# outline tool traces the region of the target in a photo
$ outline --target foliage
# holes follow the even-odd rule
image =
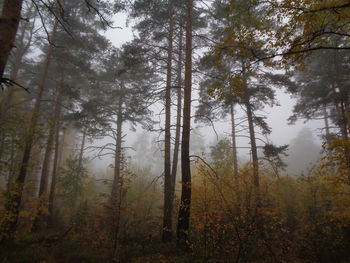
[[[88,176],[88,170],[84,167],[84,163],[86,163],[86,160],[80,161],[78,156],[74,155],[66,160],[65,166],[60,169],[58,180],[58,197],[66,203],[70,207],[74,208],[78,199],[81,195],[84,188],[85,180]]]
[[[171,243],[161,244],[164,189],[160,149],[156,149],[159,137],[149,142],[144,132],[134,144],[136,152],[132,158],[124,145],[128,127],[135,132],[137,125],[149,131],[161,114],[165,72],[169,73],[166,86],[173,91],[181,89],[181,51],[186,8],[185,1],[178,0],[146,1],[83,0],[79,1],[24,1],[15,47],[5,72],[29,90],[28,95],[18,87],[10,86],[0,94],[0,223],[4,228],[0,236],[0,262],[107,262],[112,261],[125,262],[330,262],[350,262],[350,163],[349,122],[350,118],[349,67],[349,2],[344,0],[230,0],[194,1],[193,24],[193,86],[200,88],[195,120],[209,125],[231,116],[231,141],[224,138],[209,148],[198,130],[192,130],[190,146],[192,153],[191,162],[181,163],[193,170],[190,225],[187,251]],[[322,157],[317,162],[313,158],[319,151],[310,131],[303,129],[290,145],[275,146],[267,137],[272,131],[265,116],[260,114],[265,107],[278,105],[276,94],[277,88],[285,88],[297,101],[289,121],[320,119],[326,121]],[[132,20],[135,39],[119,47],[113,46],[103,34],[116,12],[123,9]],[[98,150],[97,157],[114,156],[114,164],[98,173],[92,168],[93,163],[82,157],[90,154],[89,149]],[[238,148],[250,148],[252,161],[241,165],[237,173],[237,152]],[[236,147],[235,136],[249,131],[250,145]],[[176,182],[173,218],[178,208],[182,182]],[[76,132],[83,132],[79,155],[74,152]],[[246,112],[246,118],[236,118],[235,106]],[[104,145],[92,144],[92,139],[103,138]],[[37,125],[28,131],[27,127],[31,120]],[[166,108],[171,116],[175,103]],[[34,231],[36,223],[40,225],[40,231]],[[285,167],[289,175],[280,174]],[[174,118],[169,117],[171,130]],[[66,134],[72,129],[71,138]]]
[[[194,198],[192,222],[192,237],[191,244],[194,252],[204,261],[212,261],[217,262],[224,258],[233,258],[237,261],[250,262],[261,262],[260,258],[264,258],[263,262],[282,261],[287,259],[292,262],[314,262],[322,258],[323,262],[339,262],[348,260],[350,255],[346,251],[346,246],[349,242],[347,231],[349,227],[348,215],[350,210],[340,205],[348,202],[344,191],[349,192],[347,182],[340,182],[330,175],[329,170],[323,168],[323,163],[310,176],[297,178],[287,177],[277,178],[271,176],[272,171],[264,170],[261,176],[261,202],[259,206],[260,214],[256,214],[257,204],[253,202],[253,187],[251,170],[249,166],[241,167],[239,181],[232,180],[234,174],[225,172],[221,174],[220,169],[214,172],[201,162],[195,170],[194,187]]]

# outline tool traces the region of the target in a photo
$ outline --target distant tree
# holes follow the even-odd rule
[[[57,186],[58,190],[57,193],[57,197],[67,203],[68,206],[72,208],[76,208],[77,202],[79,197],[82,193],[84,188],[85,179],[87,178],[88,174],[87,170],[84,164],[86,160],[81,161],[79,155],[74,155],[69,158],[66,162],[65,167],[61,169],[58,178]]]
[[[290,90],[292,94],[297,96],[298,101],[294,107],[293,114],[290,118],[290,122],[294,122],[298,119],[303,118],[306,120],[317,119],[324,119],[325,123],[325,127],[326,140],[329,144],[332,138],[331,130],[334,135],[345,143],[343,147],[344,153],[344,161],[350,172],[350,149],[346,142],[349,142],[349,120],[348,113],[350,109],[349,105],[350,92],[347,86],[347,78],[350,69],[347,65],[348,56],[348,52],[337,50],[320,50],[304,59],[304,69],[295,72],[295,77],[297,85],[295,89]],[[339,38],[333,38],[335,42],[340,41]],[[335,125],[330,126],[330,122]]]
[[[297,175],[303,173],[308,174],[312,168],[316,163],[318,156],[320,156],[320,147],[315,143],[313,135],[310,129],[304,127],[290,143],[290,148],[288,152],[288,156],[285,159],[286,163],[288,166],[286,170],[289,174]]]
[[[210,147],[210,156],[212,160],[211,160],[213,164],[213,168],[218,171],[223,171],[228,172],[233,175],[234,171],[234,170],[231,164],[232,164],[233,160],[231,145],[230,141],[227,139],[221,139],[223,140],[219,140],[217,144],[213,146]]]

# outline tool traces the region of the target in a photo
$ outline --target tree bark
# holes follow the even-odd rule
[[[167,61],[167,69],[165,97],[165,131],[164,154],[164,200],[163,217],[163,221],[162,242],[171,242],[173,233],[172,226],[172,204],[171,191],[172,187],[171,168],[171,101],[172,69],[173,47],[173,25],[172,8],[170,5],[169,10],[170,19],[169,22],[168,49],[167,50],[168,54]]]
[[[330,137],[329,119],[328,113],[326,105],[323,108],[323,112],[325,125],[326,139],[327,143],[329,141]]]
[[[122,103],[123,105],[123,99],[124,98],[120,97],[119,101],[117,117],[117,131],[116,146],[114,164],[114,177],[112,187],[111,201],[112,203],[112,231],[114,240],[113,253],[113,261],[117,261],[118,254],[119,232],[120,215],[121,195],[121,173],[122,151],[122,135],[123,115],[123,111],[122,113],[123,108]]]
[[[27,53],[32,42],[32,38],[35,25],[34,21],[29,29],[30,33],[28,42],[24,44],[24,38],[28,29],[24,24],[21,28],[20,33],[18,37],[18,44],[16,48],[16,51],[14,55],[14,60],[11,71],[11,80],[17,81],[19,70],[21,66],[24,55]],[[15,90],[14,87],[10,87],[10,88],[4,91],[3,98],[0,103],[0,161],[3,159],[6,147],[8,148],[5,144],[6,137],[7,135],[3,128],[11,105]],[[33,10],[33,4],[29,7],[28,16],[33,16],[32,8]],[[2,171],[2,165],[0,165],[0,176]],[[11,146],[11,151],[15,150]],[[9,179],[11,176],[9,172]]]
[[[26,31],[26,27],[23,26],[22,30],[20,31],[19,40],[19,46],[16,47],[15,57],[15,61],[14,61],[11,73],[11,79],[14,81],[18,80],[17,79],[19,70],[22,63],[22,60],[25,53],[23,50],[24,46],[24,39]],[[10,104],[14,93],[14,89],[11,87],[6,93],[4,96],[5,99],[1,102],[0,109],[0,123],[2,124],[5,118],[6,118],[5,114]]]
[[[40,112],[41,106],[41,100],[45,89],[48,76],[49,68],[50,63],[52,58],[53,46],[50,45],[48,49],[44,63],[44,68],[42,76],[38,86],[38,90],[33,110],[32,111],[32,117],[29,124],[28,131],[25,139],[23,155],[22,160],[20,166],[20,171],[18,176],[15,181],[14,189],[9,196],[6,206],[6,221],[5,219],[0,227],[0,231],[6,231],[7,235],[7,239],[11,239],[13,234],[16,229],[18,219],[20,204],[21,204],[24,185],[27,174],[31,153],[35,137],[35,134]],[[51,40],[55,41],[58,23],[56,19],[53,29],[52,34]]]
[[[334,52],[333,63],[335,75],[333,79],[333,91],[339,96],[341,93],[341,98],[335,102],[335,106],[338,112],[338,123],[342,137],[342,139],[345,143],[344,150],[346,169],[348,183],[350,186],[350,149],[347,143],[349,142],[348,123],[349,125],[348,115],[349,113],[347,105],[349,99],[348,96],[348,86],[344,87],[339,84],[339,68],[338,53],[335,49]]]
[[[182,26],[180,26],[179,39],[178,61],[177,70],[177,109],[176,126],[175,137],[173,157],[172,172],[171,176],[172,180],[172,191],[171,189],[172,197],[172,207],[174,201],[175,191],[177,172],[178,160],[180,144],[181,123],[182,111],[181,113],[182,107],[182,84],[183,86],[182,79],[182,60],[183,38],[183,33]]]
[[[40,222],[42,218],[42,213],[40,209],[44,206],[46,206],[46,202],[48,199],[47,195],[48,193],[48,187],[50,167],[52,159],[52,155],[54,146],[55,138],[56,126],[59,122],[61,110],[62,95],[62,88],[61,83],[57,90],[58,93],[56,99],[53,115],[54,115],[51,126],[50,128],[46,146],[42,169],[40,181],[39,194],[38,193],[40,203],[39,208],[38,214],[32,228],[32,231],[37,231],[40,227]]]
[[[252,109],[250,103],[249,98],[246,98],[245,107],[246,105],[247,114],[249,129],[251,148],[251,152],[253,168],[253,182],[255,187],[258,188],[259,186],[259,174],[258,159],[256,142],[254,126]]]
[[[117,132],[116,145],[114,163],[114,175],[112,191],[112,198],[114,203],[116,201],[113,199],[117,199],[120,183],[121,163],[121,159],[122,139],[122,125],[123,121],[122,110],[122,100],[119,101],[119,102],[117,118]]]
[[[235,119],[234,112],[234,105],[232,102],[230,106],[231,123],[231,127],[232,129],[231,134],[233,153],[232,151],[233,156],[234,168],[234,174],[235,180],[238,180],[238,163],[237,154],[236,135]]]
[[[349,186],[350,184],[350,149],[347,143],[349,142],[349,136],[347,126],[348,121],[347,118],[347,113],[345,107],[345,103],[341,101],[340,106],[341,119],[340,128],[341,128],[342,140],[343,140],[345,144],[344,149],[345,158],[346,166],[346,170],[348,181]]]
[[[21,12],[22,8],[23,0],[5,0],[3,6],[2,13],[0,19],[0,51],[1,49],[0,56],[0,81],[3,77],[4,73],[7,62],[12,49],[14,47],[14,43],[19,24],[21,17]]]
[[[82,134],[82,139],[80,149],[78,161],[79,168],[82,169],[83,167],[83,162],[85,147],[87,133],[87,129],[85,127]]]
[[[186,42],[186,51],[185,70],[184,97],[183,120],[182,140],[181,151],[182,184],[182,188],[180,205],[178,217],[177,236],[178,244],[185,247],[188,239],[189,226],[190,220],[191,192],[191,175],[189,151],[190,143],[191,109],[191,100],[192,78],[192,22],[193,0],[188,0],[187,3]]]
[[[53,220],[54,200],[55,200],[56,192],[56,184],[60,161],[60,157],[62,153],[63,149],[63,145],[64,139],[60,144],[60,122],[62,107],[60,102],[59,105],[59,112],[57,120],[56,118],[55,129],[55,150],[54,157],[52,174],[51,181],[49,196],[48,211],[49,216],[48,217],[47,223],[52,226]],[[63,77],[61,80],[61,85],[63,85]]]
[[[323,109],[323,113],[325,125],[325,131],[326,135],[325,137],[327,145],[329,146],[329,144],[331,141],[331,136],[329,124],[329,117],[327,107],[327,105],[324,105]],[[330,163],[332,175],[336,175],[336,167],[333,161],[331,159]],[[331,151],[328,149],[327,151],[326,149],[326,154],[331,155]]]
[[[59,120],[60,114],[60,108],[61,108],[60,104],[62,100],[62,92],[60,88],[58,92],[59,93],[56,99],[56,101],[54,111],[54,117],[53,122],[50,129],[47,142],[47,146],[45,152],[41,176],[41,179],[39,191],[39,197],[41,197],[46,194],[47,194],[48,190],[48,176],[50,169],[50,164],[52,157],[52,153],[55,135],[56,128],[55,126]]]

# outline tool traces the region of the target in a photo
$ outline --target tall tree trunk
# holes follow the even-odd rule
[[[42,217],[42,213],[41,211],[44,205],[45,206],[48,199],[47,195],[48,193],[48,187],[50,167],[51,162],[55,139],[56,126],[59,121],[60,117],[61,107],[62,95],[63,95],[61,84],[57,89],[57,95],[55,103],[53,115],[54,115],[50,128],[46,146],[42,169],[40,181],[39,194],[38,193],[40,203],[39,208],[38,214],[34,222],[32,229],[33,231],[37,231],[40,227]]]
[[[190,143],[191,114],[191,100],[192,78],[192,22],[193,0],[187,0],[187,12],[186,35],[186,49],[185,72],[184,98],[183,119],[183,128],[182,135],[181,156],[182,180],[182,186],[181,199],[178,217],[177,236],[179,246],[186,246],[186,241],[188,240],[188,236],[190,219],[191,193],[191,175],[189,151]]]
[[[7,62],[11,51],[14,46],[14,43],[19,24],[21,17],[21,12],[22,8],[23,0],[5,0],[3,6],[2,12],[0,18],[0,51],[1,49],[0,56],[0,81],[3,77],[4,73]]]
[[[6,206],[6,221],[5,219],[0,227],[0,231],[7,231],[6,239],[11,239],[14,232],[15,232],[18,219],[19,212],[19,208],[21,203],[25,179],[26,178],[32,149],[34,141],[37,124],[39,117],[41,105],[41,100],[45,89],[48,76],[49,68],[50,63],[52,58],[53,46],[50,45],[47,52],[44,64],[44,68],[43,72],[38,88],[37,97],[36,95],[34,107],[32,111],[32,117],[29,125],[27,134],[25,140],[22,161],[21,161],[19,174],[15,182],[14,188],[9,197]],[[51,39],[55,41],[58,23],[56,19],[53,29]]]
[[[48,177],[50,169],[50,164],[52,157],[52,151],[54,147],[55,134],[56,130],[56,125],[59,120],[60,114],[61,105],[58,105],[61,103],[62,99],[62,91],[60,87],[58,93],[56,100],[54,111],[54,117],[50,129],[47,142],[47,147],[46,147],[44,159],[42,169],[40,185],[39,192],[39,197],[43,197],[42,196],[47,194],[48,190]]]
[[[121,199],[121,180],[122,146],[122,136],[123,114],[123,99],[124,98],[120,97],[119,101],[117,117],[117,133],[115,154],[114,163],[114,177],[112,187],[111,203],[112,209],[112,231],[114,240],[113,253],[113,261],[117,261],[118,256],[119,236],[120,212],[120,208],[122,200]]]
[[[57,178],[60,162],[61,157],[63,149],[63,142],[64,142],[63,138],[60,144],[60,126],[62,106],[61,107],[62,100],[58,103],[59,107],[59,112],[57,120],[56,118],[55,129],[55,150],[53,164],[53,168],[52,172],[50,190],[49,194],[48,211],[48,215],[47,222],[50,226],[51,225],[53,224],[53,220],[54,202],[56,194],[56,186]],[[61,85],[63,85],[63,77],[61,80]]]
[[[171,191],[172,187],[171,168],[171,103],[172,69],[173,45],[173,25],[172,8],[170,5],[169,10],[170,17],[169,26],[168,44],[167,71],[167,75],[165,95],[165,131],[164,154],[164,200],[163,217],[163,221],[162,242],[168,242],[172,240],[172,204]]]
[[[122,124],[123,120],[122,111],[122,101],[120,100],[119,104],[118,108],[119,106],[117,117],[117,133],[115,154],[114,163],[114,174],[112,190],[112,197],[114,203],[116,201],[113,199],[117,199],[120,183],[121,164],[122,138]]]
[[[82,139],[80,149],[78,161],[79,168],[82,169],[83,167],[83,162],[85,147],[87,133],[87,129],[85,127],[82,134]]]
[[[327,107],[327,105],[324,105],[323,109],[323,113],[325,125],[325,129],[326,137],[325,135],[326,142],[328,145],[331,141],[331,136],[329,124],[329,117]],[[331,171],[333,175],[336,175],[336,169],[335,165],[333,161],[330,161]],[[325,152],[329,155],[331,155],[331,152],[328,150]]]
[[[11,72],[11,80],[17,81],[19,70],[21,66],[24,55],[27,53],[32,42],[32,38],[35,24],[33,21],[31,28],[29,28],[30,34],[28,42],[24,44],[24,38],[28,29],[26,26],[22,26],[20,33],[18,37],[18,45],[17,45]],[[5,144],[6,136],[8,135],[3,129],[7,116],[9,108],[10,108],[15,91],[14,87],[11,87],[3,93],[3,98],[0,102],[0,163],[4,156],[5,149],[8,148]],[[32,11],[33,7],[33,2],[29,9],[28,15],[31,16],[33,15]],[[0,177],[2,172],[2,165],[0,165]],[[13,150],[11,146],[11,151]]]
[[[349,186],[350,184],[350,149],[347,143],[349,142],[348,123],[349,125],[348,115],[349,113],[347,105],[349,99],[348,96],[348,87],[344,87],[339,84],[339,72],[338,51],[334,50],[333,64],[335,73],[335,77],[333,79],[333,84],[332,86],[335,94],[340,93],[338,96],[341,94],[341,99],[336,102],[335,105],[338,112],[339,117],[338,123],[342,136],[342,140],[346,143],[344,147],[345,162],[346,166],[346,170]]]
[[[11,79],[14,81],[18,80],[17,79],[19,70],[22,63],[24,52],[23,53],[22,48],[24,45],[24,39],[26,31],[26,28],[23,26],[19,36],[19,43],[20,43],[18,47],[16,47],[15,57],[15,61],[14,61],[11,73]],[[5,118],[6,118],[5,114],[11,102],[14,92],[13,86],[4,94],[4,98],[1,102],[0,109],[0,123],[2,124]]]
[[[348,130],[348,134],[350,134],[350,99],[349,94],[346,94],[344,99],[345,109],[346,121],[346,125]],[[345,92],[349,90],[347,88],[347,90]]]
[[[344,149],[345,158],[346,166],[346,174],[348,179],[348,183],[350,186],[350,149],[348,145],[349,140],[349,136],[347,126],[348,122],[346,109],[345,104],[346,103],[342,101],[340,104],[340,109],[341,119],[340,124],[341,128],[342,140],[343,140],[345,144]]]
[[[172,191],[171,189],[172,197],[172,206],[173,206],[175,191],[177,172],[178,160],[180,144],[181,123],[182,111],[181,113],[182,107],[182,84],[183,86],[182,79],[182,60],[183,38],[183,33],[182,26],[180,26],[179,39],[178,61],[177,70],[177,109],[176,126],[175,137],[173,157],[172,172],[171,176],[172,178]]]
[[[9,172],[7,178],[7,192],[9,192],[11,188],[11,185],[13,177],[12,175],[13,175],[15,169],[16,157],[16,150],[18,150],[15,143],[14,142],[15,140],[14,135],[11,135],[11,143],[10,147],[11,147],[9,163]]]
[[[233,153],[234,171],[234,175],[236,181],[238,178],[238,164],[237,153],[236,136],[235,118],[234,113],[234,105],[232,102],[230,106],[231,123],[232,129],[231,134]]]
[[[252,109],[250,103],[249,98],[246,98],[245,106],[246,106],[248,122],[250,138],[251,148],[251,152],[253,168],[253,182],[255,187],[258,188],[259,186],[259,174],[258,159],[256,142],[254,126]]]
[[[326,139],[327,143],[329,141],[330,137],[329,119],[328,113],[326,105],[323,108],[323,113],[325,125]]]

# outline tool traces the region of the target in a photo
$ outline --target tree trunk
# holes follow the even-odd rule
[[[19,24],[21,17],[21,12],[22,8],[23,0],[5,0],[3,6],[2,13],[0,19],[0,51],[1,49],[0,56],[0,79],[2,79],[4,74],[5,68],[11,51],[14,46],[14,43]]]
[[[348,118],[348,113],[349,115],[347,104],[349,99],[348,96],[348,87],[344,87],[338,84],[339,80],[339,72],[338,53],[335,49],[334,51],[333,64],[335,73],[335,77],[333,80],[333,89],[336,94],[339,92],[341,94],[341,98],[338,104],[336,101],[335,105],[338,112],[339,117],[338,123],[342,136],[342,140],[346,143],[344,147],[344,151],[346,168],[348,183],[350,186],[350,149],[347,143],[349,142],[348,123],[349,123]],[[338,92],[336,88],[340,89]]]
[[[17,147],[15,147],[16,144],[14,143],[15,139],[15,136],[13,135],[11,135],[11,143],[10,147],[11,147],[9,163],[9,172],[7,178],[7,190],[8,194],[11,188],[11,184],[13,179],[13,174],[15,170],[16,159],[16,151],[18,151]]]
[[[232,139],[233,156],[234,168],[234,174],[235,180],[238,180],[238,166],[237,151],[236,138],[236,134],[235,129],[236,131],[235,123],[234,108],[234,104],[232,103],[231,102],[230,109],[232,131],[231,135]]]
[[[325,125],[325,131],[326,135],[325,137],[327,145],[329,146],[329,144],[331,141],[331,136],[329,124],[329,117],[327,107],[327,105],[324,105],[323,109],[323,113]],[[330,163],[332,175],[336,175],[336,167],[333,161],[331,159]],[[331,154],[330,150],[326,150],[326,154],[331,155]]]
[[[329,118],[327,109],[326,104],[323,109],[324,120],[325,124],[326,140],[328,142],[330,138],[330,133],[329,122]]]
[[[114,164],[114,177],[112,187],[112,193],[111,197],[112,207],[112,230],[114,241],[113,257],[113,261],[117,261],[118,256],[119,236],[120,211],[121,199],[121,173],[122,151],[122,134],[123,114],[122,110],[123,110],[122,104],[124,98],[120,97],[119,101],[117,117],[117,131],[116,146]]]
[[[247,113],[248,122],[249,128],[250,139],[251,147],[251,152],[253,168],[253,182],[255,187],[258,188],[259,186],[259,174],[258,159],[256,142],[254,126],[252,109],[250,103],[249,98],[246,98],[246,102],[245,102]]]
[[[188,240],[188,236],[190,219],[191,191],[191,180],[190,159],[189,155],[190,139],[191,117],[191,100],[192,78],[192,22],[193,0],[187,0],[187,12],[186,35],[186,50],[185,73],[184,98],[183,119],[183,128],[182,135],[181,156],[182,180],[182,188],[181,199],[178,217],[177,236],[179,246],[186,246],[186,241]]]
[[[54,157],[52,174],[50,190],[49,194],[48,213],[48,218],[47,223],[51,225],[52,225],[53,221],[54,199],[55,201],[56,187],[57,177],[59,168],[60,160],[60,156],[62,155],[63,147],[63,143],[64,141],[62,140],[60,145],[60,121],[62,108],[61,104],[62,100],[58,105],[59,105],[59,114],[55,124],[55,150]],[[63,85],[63,77],[61,81],[61,85]]]
[[[48,190],[48,176],[50,169],[50,164],[52,157],[52,153],[55,135],[56,128],[55,126],[59,120],[60,114],[60,110],[61,106],[59,104],[61,103],[62,99],[62,93],[61,89],[60,89],[56,99],[55,107],[54,112],[54,117],[53,122],[50,129],[48,138],[47,145],[44,158],[43,165],[42,169],[40,186],[39,193],[39,197],[41,197],[46,194],[47,194]]]
[[[344,149],[345,158],[346,166],[346,172],[348,180],[348,184],[350,185],[350,149],[347,143],[349,142],[349,136],[347,126],[348,121],[347,118],[347,113],[345,107],[345,103],[341,101],[340,105],[341,121],[340,125],[342,137],[342,141],[343,140],[345,144]]]
[[[13,64],[12,70],[11,73],[11,79],[14,81],[18,80],[17,79],[20,66],[22,64],[22,60],[24,55],[24,52],[22,51],[24,44],[24,38],[26,31],[24,25],[20,33],[19,39],[19,43],[20,43],[18,47],[16,47],[15,60]],[[6,118],[5,114],[11,102],[14,92],[13,86],[4,94],[4,98],[2,102],[1,100],[0,111],[0,123],[2,124],[5,118]]]
[[[23,57],[27,52],[30,46],[31,45],[34,27],[34,22],[30,29],[30,36],[28,41],[25,45],[24,38],[28,28],[24,26],[22,26],[18,40],[18,46],[16,47],[16,51],[14,55],[14,62],[12,66],[11,75],[11,80],[17,81],[19,70],[21,66]],[[3,92],[3,98],[0,103],[0,162],[3,158],[4,154],[6,148],[8,148],[5,144],[5,140],[7,135],[3,128],[5,121],[7,117],[8,111],[11,105],[15,90],[14,87],[10,87],[10,88]],[[29,9],[28,15],[30,16],[32,15],[33,3]],[[2,170],[2,165],[0,165],[0,177]],[[13,150],[11,146],[11,152]]]
[[[0,228],[1,231],[6,231],[7,235],[6,239],[11,239],[14,232],[15,232],[18,219],[19,212],[19,208],[21,203],[25,179],[27,175],[28,167],[35,136],[37,124],[39,117],[41,105],[41,100],[45,89],[48,76],[49,67],[52,58],[53,46],[50,45],[48,50],[46,56],[44,64],[44,69],[38,88],[37,97],[36,95],[34,107],[32,111],[32,117],[28,128],[28,132],[25,139],[23,155],[22,160],[20,166],[20,171],[18,176],[15,182],[14,188],[9,197],[6,206],[6,220],[4,220]],[[58,23],[56,19],[51,38],[54,42]]]
[[[174,200],[175,192],[176,180],[177,172],[178,160],[180,144],[181,122],[182,112],[181,114],[182,106],[182,53],[183,45],[182,41],[183,37],[183,31],[181,26],[180,25],[179,40],[179,46],[177,76],[177,106],[176,129],[175,134],[174,151],[173,155],[172,174],[171,173],[172,181],[172,191],[171,189],[172,197],[172,207]]]
[[[54,116],[49,132],[42,168],[40,184],[39,191],[39,209],[38,214],[32,228],[32,231],[37,231],[40,227],[40,219],[42,219],[42,214],[41,209],[45,206],[48,199],[47,195],[48,193],[48,186],[49,178],[50,166],[52,159],[52,154],[54,146],[55,138],[56,126],[60,118],[62,95],[62,90],[61,83],[57,90],[58,94],[57,95],[53,114]]]
[[[83,167],[83,162],[85,147],[86,140],[87,130],[88,129],[84,128],[82,136],[81,146],[80,149],[78,161],[79,168],[82,169]]]
[[[165,95],[165,131],[164,154],[164,200],[163,217],[163,221],[162,242],[168,242],[172,240],[172,204],[171,191],[172,187],[171,168],[171,95],[172,73],[173,42],[173,27],[172,8],[170,5],[169,10],[170,16],[169,27],[168,44],[167,71],[167,75]]]
[[[120,99],[120,103],[118,111],[117,120],[117,131],[116,146],[114,162],[114,177],[113,181],[112,194],[113,202],[115,202],[114,198],[115,199],[117,199],[120,183],[121,163],[121,153],[122,145],[121,147],[122,141],[122,117],[123,119],[122,112],[122,103]]]

